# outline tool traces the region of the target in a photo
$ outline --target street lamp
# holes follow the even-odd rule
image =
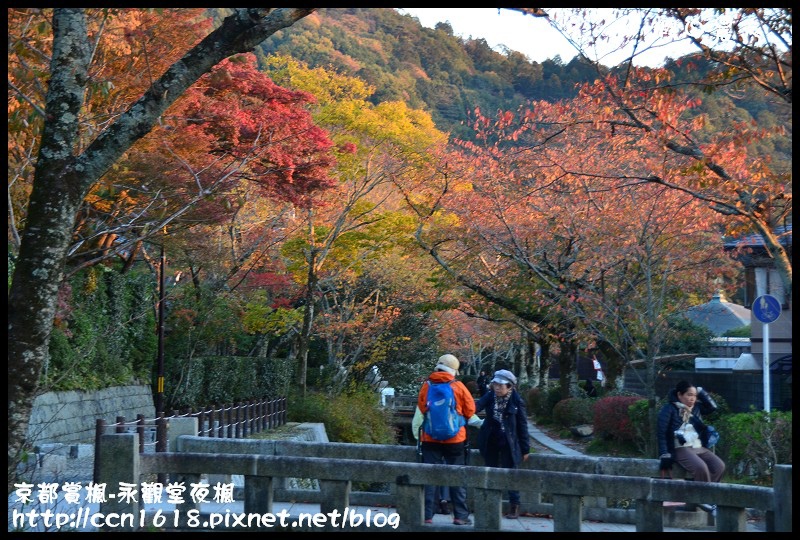
[[[164,246],[162,242],[161,249],[160,259],[159,282],[158,323],[158,344],[157,367],[156,416],[163,412],[164,402],[164,320],[165,298],[165,281],[166,259]]]

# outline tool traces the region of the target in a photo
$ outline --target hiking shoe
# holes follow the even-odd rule
[[[472,525],[472,520],[468,517],[463,519],[457,518],[454,519],[453,522],[454,525]]]
[[[440,502],[439,511],[438,513],[447,515],[451,513],[448,502],[445,500],[441,500]]]
[[[511,504],[509,513],[505,514],[504,517],[508,519],[518,519],[519,517],[519,506],[517,503],[516,505],[512,505]]]

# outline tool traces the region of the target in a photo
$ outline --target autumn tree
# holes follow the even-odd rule
[[[95,263],[116,253],[129,261],[135,257],[144,240],[167,229],[172,234],[201,225],[212,225],[229,221],[247,201],[261,197],[296,205],[315,190],[325,189],[331,185],[326,171],[333,163],[331,143],[324,132],[314,124],[304,107],[313,99],[310,95],[279,87],[257,69],[254,55],[235,56],[218,64],[169,109],[155,128],[132,148],[116,167],[101,179],[84,202],[76,229],[76,241],[70,252],[73,258],[81,258],[83,265]],[[87,238],[106,237],[99,248]],[[235,273],[239,265],[234,262],[228,272]]]
[[[180,398],[178,388],[194,365],[194,356],[236,349],[235,307],[247,299],[234,291],[253,267],[252,261],[282,236],[277,225],[285,223],[280,206],[300,204],[311,192],[330,186],[326,171],[333,162],[328,137],[313,124],[305,107],[312,98],[308,93],[283,89],[257,69],[253,54],[224,59],[176,102],[148,135],[139,140],[123,158],[94,185],[80,207],[66,264],[68,275],[113,258],[120,258],[124,273],[141,257],[162,272],[161,261],[149,255],[147,246],[166,247],[173,275],[193,285],[194,309],[185,302],[187,296],[170,298],[172,304],[181,299],[179,318],[167,313],[167,329],[171,336],[166,350],[168,403]],[[166,43],[173,45],[186,38],[149,10],[129,10],[106,24],[105,34],[112,43],[98,47],[98,55],[103,57],[104,74],[111,88],[127,88],[129,67],[123,63],[114,38],[133,36],[147,44],[143,55],[162,53]],[[262,208],[260,225],[243,231],[242,219],[254,206]],[[177,13],[176,22],[197,19],[198,14]],[[196,330],[179,339],[181,327],[189,323]],[[152,37],[160,32],[162,24],[169,28],[162,34],[167,43]],[[123,72],[115,78],[109,66],[121,65]],[[181,286],[168,288],[171,293],[181,293]],[[100,104],[94,104],[93,115],[101,110]],[[229,324],[227,333],[218,330]],[[276,215],[263,215],[274,210]]]
[[[529,381],[529,368],[533,354],[528,354],[526,334],[520,330],[516,324],[495,319],[490,320],[472,308],[469,302],[460,301],[457,308],[439,313],[441,347],[452,352],[461,360],[460,374],[476,378],[481,370],[486,370],[488,374],[497,369],[508,369],[519,375],[518,380],[520,385],[526,385]],[[533,386],[539,386],[535,376]]]
[[[72,225],[80,205],[95,183],[140,139],[148,133],[172,104],[205,73],[227,57],[252,50],[275,31],[288,27],[311,12],[314,8],[239,8],[149,84],[143,94],[86,142],[81,138],[81,123],[84,113],[94,51],[85,10],[74,8],[52,9],[52,44],[47,89],[43,103],[36,103],[35,111],[43,120],[26,220],[8,296],[8,490],[12,490],[18,462],[24,449],[29,416],[45,359],[55,311],[58,290],[64,275],[64,264],[72,234]]]
[[[638,358],[654,367],[669,315],[688,307],[692,293],[707,295],[724,264],[719,223],[702,215],[692,198],[644,183],[638,178],[655,170],[667,178],[682,178],[686,173],[684,162],[662,149],[659,139],[637,138],[621,120],[607,133],[592,129],[598,117],[613,113],[597,95],[606,82],[587,86],[575,101],[555,104],[539,102],[515,115],[509,112],[490,118],[477,114],[475,123],[480,143],[462,143],[462,153],[452,155],[436,178],[428,179],[427,199],[415,204],[421,185],[409,190],[409,200],[424,219],[417,238],[456,282],[527,324],[542,344],[551,341],[558,345],[562,374],[571,372],[577,348],[603,347],[613,361],[610,383],[621,384],[625,367]],[[657,92],[639,93],[640,106],[655,110],[687,135],[700,127],[685,115],[694,104],[665,98]],[[647,387],[654,389],[655,374],[649,373]],[[572,392],[578,380],[565,380]]]
[[[298,383],[304,392],[306,387],[309,350],[316,311],[320,305],[330,307],[325,318],[333,329],[333,307],[338,311],[339,327],[343,329],[348,321],[358,327],[361,336],[378,335],[363,331],[370,327],[377,331],[393,320],[391,309],[369,320],[354,316],[354,300],[347,292],[364,261],[386,253],[404,224],[397,218],[391,205],[393,179],[425,165],[427,148],[444,142],[446,136],[436,130],[428,114],[408,108],[403,102],[385,102],[372,106],[367,100],[373,89],[357,78],[343,76],[324,69],[310,69],[301,63],[285,58],[275,58],[268,62],[271,75],[280,84],[310,92],[316,97],[318,103],[314,113],[315,120],[327,129],[337,143],[338,153],[337,170],[338,188],[310,199],[302,211],[306,233],[287,243],[284,250],[305,290],[303,302],[304,318],[299,334],[298,359]],[[341,382],[357,364],[368,338],[345,355],[341,348],[329,351],[329,368]]]
[[[218,332],[221,327],[246,315],[243,305],[264,315],[263,328],[288,315],[274,298],[255,294],[263,273],[281,271],[273,263],[278,247],[291,232],[293,211],[302,209],[313,194],[335,186],[328,172],[334,161],[332,143],[325,132],[314,124],[306,107],[314,100],[309,93],[282,88],[257,69],[254,55],[246,54],[224,60],[194,86],[167,112],[160,126],[152,131],[122,164],[134,181],[130,183],[148,188],[146,192],[159,194],[159,205],[147,200],[147,208],[157,208],[159,219],[169,219],[169,235],[161,238],[168,246],[172,271],[185,271],[193,291],[174,289],[187,302],[193,295],[197,300],[197,310],[184,303],[181,318],[170,319],[180,328],[188,326],[195,329],[182,340],[170,339],[167,361],[172,381],[186,381],[197,354],[266,355],[263,333],[257,339],[260,346],[244,348],[235,322],[228,332]],[[132,227],[146,223],[153,215],[144,209],[130,213],[142,221],[128,220]],[[258,308],[256,295],[267,304],[268,314]],[[260,327],[250,318],[249,331]]]
[[[80,145],[85,146],[122,113],[127,105],[143,94],[154,78],[180,57],[181,49],[186,50],[197,43],[210,29],[210,21],[201,9],[168,9],[161,13],[152,10],[110,9],[86,9],[87,31],[93,45],[93,60],[88,68],[85,101],[79,126]],[[9,54],[9,169],[13,176],[9,180],[9,244],[16,254],[20,243],[20,229],[24,229],[33,176],[44,120],[43,108],[47,89],[46,81],[52,50],[51,10],[37,9],[10,9],[9,14],[10,49]],[[85,250],[91,245],[99,249],[108,241],[108,232],[100,231],[94,235],[85,231],[75,233],[75,243],[69,248],[72,254],[79,247]],[[98,214],[111,216],[119,213],[113,201],[99,205]],[[94,187],[95,194],[114,190],[114,183]],[[90,204],[97,194],[86,199],[84,207]],[[86,217],[78,217],[78,231]],[[129,189],[117,190],[127,194]]]
[[[682,132],[651,108],[637,108],[637,95],[643,91],[646,70],[636,67],[639,56],[679,41],[692,43],[699,51],[695,58],[687,57],[680,61],[688,74],[678,81],[669,69],[651,70],[646,91],[661,90],[664,96],[676,92],[697,96],[716,91],[734,94],[761,90],[783,106],[785,119],[791,119],[792,89],[792,21],[790,8],[627,8],[614,11],[610,18],[599,17],[590,9],[547,10],[551,23],[570,40],[585,60],[593,63],[601,80],[609,82],[602,99],[621,113],[617,120],[627,126],[634,126],[643,137],[660,136],[663,145],[683,161],[689,174],[668,179],[655,171],[643,179],[690,195],[705,205],[708,210],[727,217],[727,234],[735,237],[754,232],[760,235],[783,280],[783,287],[791,303],[792,279],[791,257],[780,237],[784,225],[791,224],[792,206],[791,169],[770,161],[756,143],[779,133],[791,133],[791,120],[776,126],[761,126],[756,119],[733,119],[729,122],[700,117],[697,121],[717,126],[715,132],[704,136],[696,130],[690,134]],[[614,69],[617,78],[605,78],[608,69],[601,64],[609,53],[617,50],[624,51],[627,58]],[[625,20],[626,24],[610,26],[617,19]],[[605,129],[613,129],[613,124],[605,123]],[[736,147],[740,152],[725,152]],[[698,69],[701,64],[709,69]]]

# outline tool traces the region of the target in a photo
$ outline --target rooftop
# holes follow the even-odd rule
[[[690,308],[683,314],[695,324],[703,326],[707,328],[717,336],[721,336],[728,331],[750,325],[751,321],[751,311],[743,306],[725,301],[720,292],[712,297],[710,302]]]

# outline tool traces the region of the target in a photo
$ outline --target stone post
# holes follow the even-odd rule
[[[774,514],[773,518],[774,526],[774,532],[792,532],[792,464],[775,464],[773,473],[774,507]]]
[[[474,524],[475,530],[500,530],[501,526],[502,512],[502,503],[503,491],[499,490],[481,489],[476,488],[473,492],[475,509],[474,516]]]
[[[554,523],[554,532],[580,532],[582,519],[582,498],[579,496],[553,494],[554,513],[553,517]]]
[[[106,484],[106,501],[100,503],[100,512],[107,516],[112,513],[118,514],[120,518],[118,526],[114,522],[115,528],[103,527],[102,531],[134,531],[138,528],[139,512],[139,501],[141,496],[139,483],[140,471],[137,437],[134,433],[100,435],[96,453],[99,460],[99,464],[95,482],[99,484]],[[136,497],[128,498],[121,496],[121,491],[127,487]],[[114,495],[113,499],[108,495]]]
[[[178,436],[185,435],[197,436],[198,432],[198,419],[195,417],[181,417],[179,418],[173,418],[169,420],[167,438],[169,451],[176,452],[184,451],[179,447]]]
[[[424,486],[419,484],[409,484],[405,482],[403,477],[399,477],[396,486],[396,510],[400,517],[401,528],[405,530],[419,531],[423,524],[424,518]]]

